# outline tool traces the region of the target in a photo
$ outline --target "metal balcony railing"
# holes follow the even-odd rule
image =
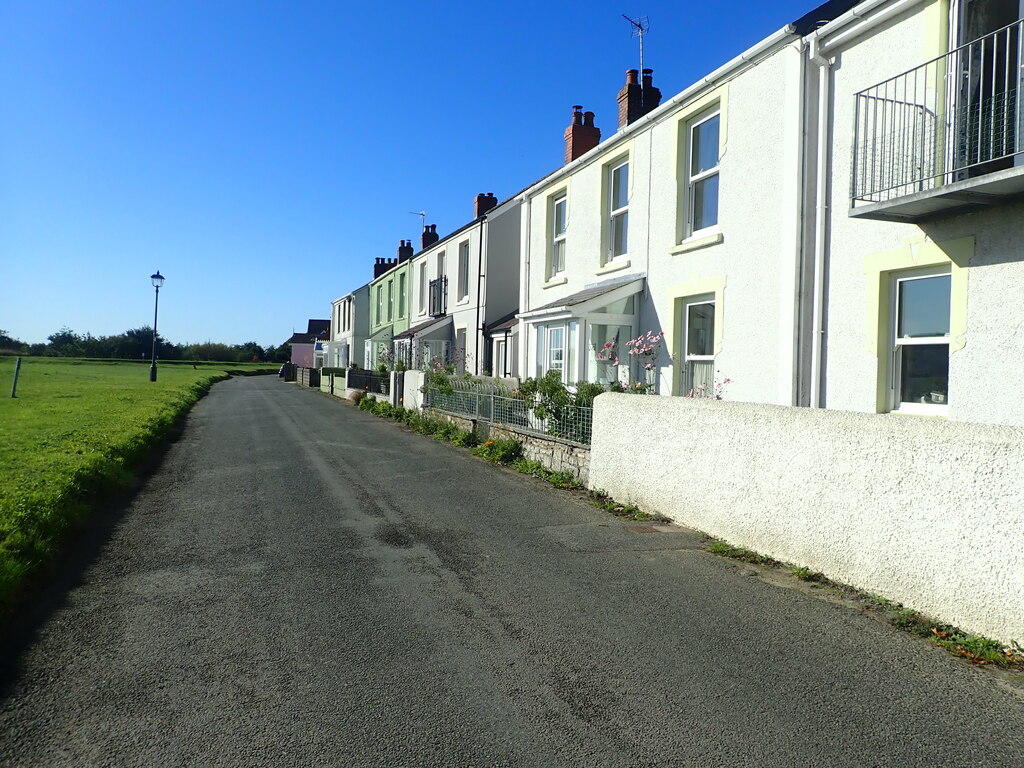
[[[445,315],[447,310],[447,280],[446,276],[441,276],[429,282],[429,314],[433,317],[440,317]]]
[[[1014,166],[1014,156],[1022,153],[1022,106],[1019,94],[1023,77],[1022,32],[1023,19],[856,94],[856,116],[852,184],[852,202],[879,203]]]

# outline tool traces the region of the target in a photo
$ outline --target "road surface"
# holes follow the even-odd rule
[[[193,409],[181,436],[125,507],[101,517],[96,535],[84,535],[60,582],[35,602],[6,636],[0,709],[0,764],[7,766],[693,766],[858,766],[1023,766],[1024,699],[981,671],[854,610],[768,583],[745,566],[704,553],[691,531],[641,532],[538,480],[481,462],[459,449],[405,431],[327,396],[265,376],[224,381]]]

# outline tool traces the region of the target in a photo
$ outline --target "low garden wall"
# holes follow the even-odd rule
[[[587,484],[590,470],[590,446],[558,438],[542,436],[504,425],[500,426],[486,422],[434,409],[425,409],[425,413],[445,420],[455,424],[461,428],[473,430],[482,441],[494,439],[514,439],[522,442],[524,458],[542,463],[549,470],[572,473],[582,484]]]
[[[595,401],[589,487],[741,546],[820,572],[833,579],[887,597],[969,631],[1006,641],[1024,642],[1024,429],[889,414],[871,414],[680,398],[602,394]]]

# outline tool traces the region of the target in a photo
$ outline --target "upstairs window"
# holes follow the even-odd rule
[[[375,317],[375,321],[378,325],[382,322],[383,316],[383,285],[377,285],[377,296]]]
[[[553,201],[551,210],[552,230],[551,255],[548,278],[550,279],[564,272],[566,267],[565,257],[566,245],[567,210],[567,199],[564,194]]]
[[[407,292],[406,285],[406,274],[404,273],[399,275],[398,304],[398,318],[404,318],[406,311],[406,296]]]
[[[457,300],[460,301],[468,297],[469,272],[469,241],[460,244],[459,249]]]
[[[698,119],[691,125],[688,132],[689,144],[687,177],[688,181],[688,234],[692,235],[718,225],[719,193],[719,154],[720,114],[716,112]]]
[[[389,322],[393,319],[394,301],[394,280],[389,280],[387,284],[387,318]]]
[[[419,264],[419,310],[420,314],[425,313],[427,308],[428,282],[427,277],[427,263],[424,261]]]
[[[629,165],[627,161],[609,169],[608,189],[609,197],[608,249],[606,261],[612,261],[628,253],[628,213],[629,191]]]

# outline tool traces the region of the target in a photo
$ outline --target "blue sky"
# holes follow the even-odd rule
[[[0,327],[24,341],[37,342],[63,326],[101,336],[152,323],[153,291],[148,275],[159,269],[168,279],[161,293],[159,329],[169,341],[279,344],[311,317],[329,317],[330,301],[370,280],[374,257],[394,256],[400,239],[419,241],[420,219],[408,212],[423,210],[442,236],[471,220],[474,194],[491,190],[502,200],[561,165],[571,104],[593,111],[605,138],[616,132],[616,96],[627,68],[637,67],[637,43],[621,13],[650,18],[644,64],[655,69],[654,81],[667,98],[815,6],[816,2],[649,2],[634,7],[612,2],[424,3],[358,4],[323,0],[0,0],[0,287]]]

